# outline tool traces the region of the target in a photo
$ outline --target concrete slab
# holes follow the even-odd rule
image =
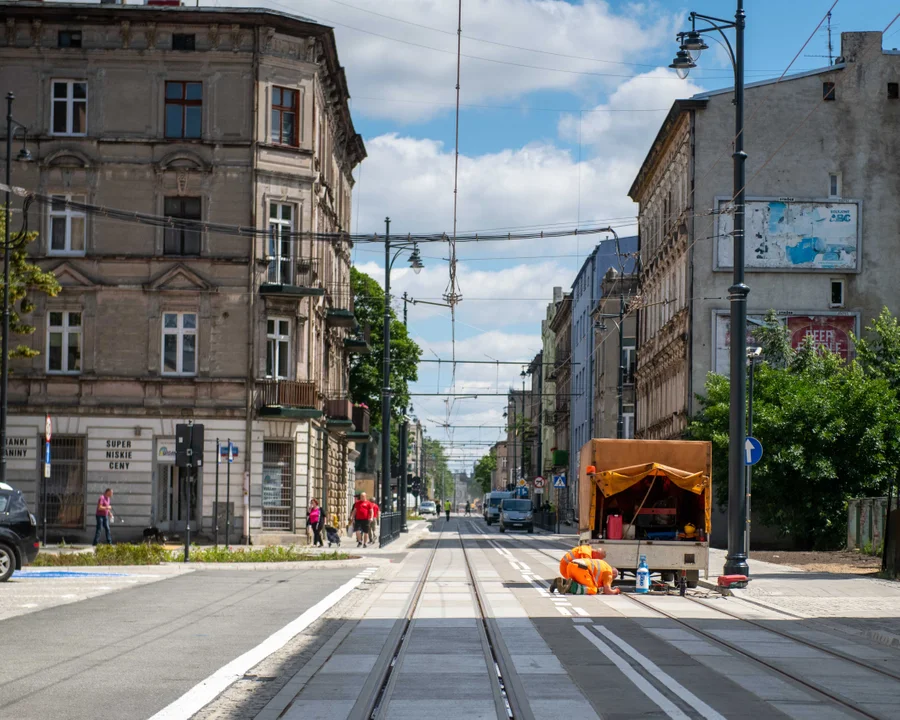
[[[403,658],[400,668],[400,672],[407,672],[425,674],[433,673],[466,675],[477,674],[485,674],[486,666],[482,657],[465,654],[444,654],[436,655],[420,653],[407,653]],[[464,680],[460,679],[460,687],[464,686]],[[423,684],[427,687],[427,681],[423,680]]]
[[[352,701],[340,701],[316,700],[308,701],[291,706],[286,713],[282,716],[283,720],[335,720],[335,718],[347,718],[354,704]]]
[[[320,669],[320,673],[327,674],[331,673],[350,674],[367,674],[372,671],[378,658],[378,655],[372,654],[348,654],[337,654],[327,661],[324,666]]]
[[[482,701],[460,700],[454,702],[432,703],[427,706],[427,715],[430,720],[458,720],[462,718],[469,720],[506,720],[499,719],[493,704]],[[386,720],[422,720],[423,712],[423,700],[392,700],[387,707],[385,715]]]
[[[554,654],[540,654],[538,655],[513,655],[512,658],[516,671],[521,675],[542,674],[566,675],[566,672]]]

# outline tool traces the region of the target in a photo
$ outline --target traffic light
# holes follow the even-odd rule
[[[201,467],[203,463],[204,429],[204,424],[176,424],[176,454],[175,463],[177,467]]]

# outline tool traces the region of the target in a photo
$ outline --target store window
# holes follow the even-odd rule
[[[46,481],[46,487],[37,504],[43,503],[46,496],[44,511],[48,527],[71,529],[85,529],[85,445],[84,438],[80,436],[68,436],[53,434],[51,441],[51,475]]]
[[[289,442],[266,441],[263,445],[262,530],[272,530],[289,531],[293,529],[293,506],[292,501],[294,494],[293,444]]]

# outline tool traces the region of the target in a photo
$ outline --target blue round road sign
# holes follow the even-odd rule
[[[744,464],[747,466],[752,466],[759,462],[763,453],[763,449],[760,441],[753,437],[747,437],[744,444]]]

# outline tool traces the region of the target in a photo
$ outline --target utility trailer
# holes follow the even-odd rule
[[[635,573],[641,555],[645,555],[651,572],[661,573],[665,580],[677,579],[684,571],[689,588],[697,586],[701,571],[708,577],[709,545],[712,493],[712,448],[710,442],[700,441],[618,439],[592,439],[581,448],[579,459],[579,534],[582,543],[605,548],[608,563],[622,571]]]

